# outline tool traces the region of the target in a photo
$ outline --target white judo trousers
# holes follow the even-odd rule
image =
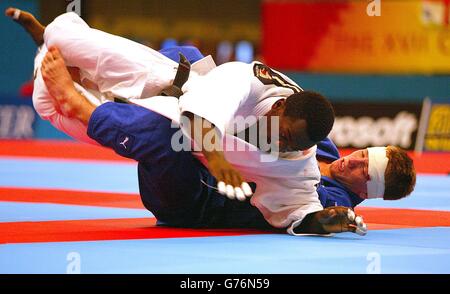
[[[175,97],[154,97],[172,83],[176,74],[177,64],[154,50],[129,40],[89,28],[85,22],[74,13],[68,13],[59,17],[45,29],[45,45],[59,47],[68,66],[80,68],[81,80],[88,80],[98,85],[98,89],[86,89],[76,84],[77,89],[93,103],[97,105],[110,101],[112,97],[121,97],[161,114],[178,123],[182,111],[190,111],[209,120],[219,128],[228,144],[233,141],[246,146],[245,151],[225,150],[225,158],[239,170],[247,181],[255,182],[259,187],[251,200],[252,205],[258,208],[270,224],[277,228],[288,228],[288,232],[293,234],[293,228],[299,225],[306,215],[323,209],[316,191],[316,186],[320,180],[320,172],[315,158],[316,148],[296,154],[288,159],[276,157],[266,162],[261,162],[261,156],[268,156],[255,147],[227,133],[227,126],[231,125],[235,116],[262,115],[268,112],[275,101],[293,94],[292,90],[271,85],[262,85],[252,72],[253,64],[230,63],[212,70],[199,70],[204,76],[194,72],[184,89],[186,93],[179,102]],[[40,73],[40,64],[47,50],[44,45],[36,59],[35,93],[33,99],[35,107],[41,117],[51,121],[54,126],[76,139],[88,143],[96,143],[86,136],[86,127],[77,121],[61,116],[56,110],[53,100],[48,93]],[[231,82],[224,87],[223,82],[217,79],[231,77]],[[194,154],[206,165],[206,161],[201,154]],[[221,95],[211,95],[217,90]]]
[[[44,58],[48,51],[47,47],[44,45],[40,47],[35,59],[35,72],[33,98],[33,104],[35,109],[42,119],[47,120],[56,128],[78,141],[90,144],[98,145],[99,144],[87,136],[87,127],[78,120],[66,117],[58,112],[54,100],[49,93],[42,77],[41,70],[41,65]],[[127,99],[134,104],[137,104],[152,110],[157,109],[157,112],[167,117],[172,118],[178,121],[179,117],[178,100],[172,97],[164,97],[156,96],[149,99],[144,98],[136,99]],[[108,95],[93,89],[88,89],[74,81],[75,88],[95,106],[99,106],[104,103],[111,102],[112,98]]]
[[[40,69],[42,61],[46,54],[49,47],[56,46],[61,51],[67,66],[79,68],[81,81],[96,87],[86,89],[75,83],[76,88],[96,106],[117,98],[123,98],[131,100],[152,97],[159,94],[164,89],[171,85],[177,72],[178,64],[156,51],[133,41],[90,28],[76,13],[67,13],[58,17],[46,27],[44,35],[44,45],[40,48],[35,60],[35,75],[33,101],[35,109],[42,118],[49,121],[57,128],[77,140],[88,143],[94,143],[86,134],[86,127],[77,121],[61,116],[57,111],[43,81]],[[207,72],[215,66],[211,57],[207,57],[192,66],[191,78]]]

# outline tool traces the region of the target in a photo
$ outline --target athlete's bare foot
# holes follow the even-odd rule
[[[44,42],[44,36],[45,28],[30,12],[22,11],[16,8],[9,8],[5,10],[5,15],[11,18],[16,22],[20,24],[29,34],[33,39],[37,46],[41,46]]]
[[[87,99],[77,92],[74,86],[74,83],[70,74],[66,67],[64,60],[60,52],[57,48],[50,48],[42,63],[41,70],[42,76],[44,81],[51,96],[55,99],[56,105],[63,115],[72,118],[76,118],[84,122],[88,122],[89,118],[85,117],[86,113],[85,112],[86,108],[93,107],[87,100]]]

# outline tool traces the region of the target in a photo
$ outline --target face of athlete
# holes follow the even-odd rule
[[[342,158],[332,163],[330,168],[331,176],[336,180],[342,184],[363,199],[367,199],[367,183],[370,179],[368,172],[369,159],[368,156],[368,149],[360,150],[355,152],[348,156]]]
[[[292,118],[284,115],[284,100],[279,101],[281,102],[277,102],[272,110],[268,115],[268,142],[271,142],[270,138],[271,122],[271,118],[276,116],[279,120],[279,126],[278,141],[276,144],[280,152],[288,152],[301,151],[308,150],[318,143],[310,140],[307,132],[307,124],[305,120]]]
[[[310,140],[306,130],[307,128],[307,124],[305,120],[295,119],[281,115],[280,119],[280,123],[279,142],[278,144],[280,152],[286,152],[301,151],[308,150],[318,143]]]

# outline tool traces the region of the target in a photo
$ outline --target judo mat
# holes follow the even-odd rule
[[[365,238],[348,233],[327,237],[295,237],[274,232],[241,229],[223,230],[201,230],[156,227],[153,215],[142,207],[138,193],[137,171],[135,162],[120,158],[107,149],[68,142],[32,141],[0,141],[0,274],[32,273],[135,274],[237,274],[370,273],[450,273],[450,154],[425,154],[415,159],[419,175],[416,189],[412,196],[397,202],[370,201],[356,210],[368,222],[369,232]]]

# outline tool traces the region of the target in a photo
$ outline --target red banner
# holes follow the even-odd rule
[[[323,72],[380,73],[450,73],[450,37],[449,20],[450,0],[418,0],[336,1],[324,0],[319,2],[303,1],[266,1],[263,5],[263,51],[265,60],[270,66],[287,70],[305,70]]]

